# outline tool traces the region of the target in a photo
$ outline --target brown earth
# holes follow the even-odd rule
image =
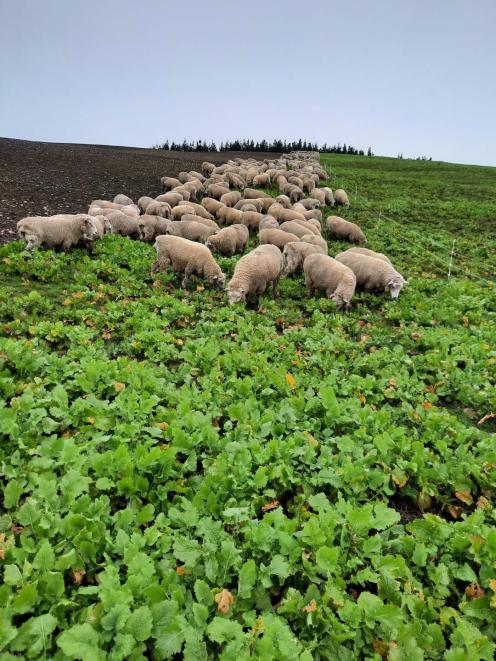
[[[16,238],[16,222],[26,216],[86,212],[92,199],[111,199],[118,193],[125,193],[135,200],[144,195],[156,196],[160,193],[159,178],[165,175],[175,175],[184,170],[199,170],[202,162],[208,160],[219,164],[235,156],[262,158],[279,156],[279,154],[259,154],[245,152],[195,153],[112,146],[49,143],[0,138],[0,245]]]

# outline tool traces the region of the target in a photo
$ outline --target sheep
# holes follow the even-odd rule
[[[194,180],[185,183],[180,189],[173,189],[180,192],[185,191],[189,192],[189,200],[197,200],[198,196],[203,190],[203,185],[198,180]]]
[[[279,296],[278,286],[282,265],[282,255],[280,249],[273,245],[264,245],[258,247],[240,259],[237,263],[232,278],[227,285],[228,295],[228,301],[230,305],[240,302],[245,302],[249,296],[257,299],[266,291],[267,285],[272,283],[274,299]]]
[[[154,244],[157,254],[157,260],[152,267],[152,273],[159,271],[167,271],[170,266],[175,274],[183,274],[181,286],[186,288],[189,277],[194,274],[204,279],[215,287],[220,288],[224,287],[225,276],[207,247],[184,238],[166,235],[157,237]]]
[[[332,208],[335,204],[335,201],[332,189],[328,187],[323,187],[321,190],[324,192],[325,196],[325,202],[327,206],[331,206]]]
[[[206,211],[215,216],[216,216],[218,210],[224,206],[221,202],[213,198],[207,197],[203,197],[201,204],[206,210]]]
[[[277,218],[279,222],[291,221],[297,219],[304,221],[306,220],[302,213],[299,212],[292,209],[286,209],[284,208],[278,212]]]
[[[140,210],[142,213],[146,213],[146,211],[147,205],[155,201],[154,199],[148,196],[143,196],[138,199],[138,206]]]
[[[186,188],[183,186],[178,186],[174,188],[173,187],[172,192],[178,193],[182,196],[184,201],[189,201],[192,196],[190,191]]]
[[[280,195],[275,198],[275,201],[281,205],[286,208],[291,208],[292,204],[288,196],[284,195]]]
[[[156,201],[168,203],[172,208],[184,202],[183,195],[179,192],[170,191],[160,195],[155,198]],[[149,199],[148,197],[144,199]]]
[[[118,204],[125,205],[129,205],[134,204],[133,200],[129,197],[123,194],[117,194],[114,198],[113,202]]]
[[[304,192],[310,193],[313,188],[315,187],[315,183],[316,183],[313,179],[309,177],[306,177],[302,179],[302,188]],[[318,178],[317,176],[317,180],[318,182]]]
[[[138,239],[140,238],[140,232],[138,220],[130,217],[120,211],[115,211],[107,215],[105,223],[105,228],[107,233],[120,235]]]
[[[42,217],[38,216],[22,218],[17,224],[17,230],[21,239],[25,241],[27,250],[31,252],[35,247],[46,246],[50,248],[59,248],[66,253],[69,249],[79,244],[85,245],[91,253],[92,245],[99,232],[99,228],[93,217],[88,214],[59,214],[49,217]]]
[[[166,234],[171,221],[157,216],[145,214],[139,218],[138,223],[141,241],[149,242],[153,241],[157,236]]]
[[[238,223],[242,223],[243,214],[241,211],[234,208],[224,206],[218,209],[217,214],[217,218],[220,224],[229,225]]]
[[[218,184],[208,184],[206,191],[209,197],[213,197],[215,199],[219,200],[225,194],[230,192],[228,187]]]
[[[304,260],[308,255],[316,253],[323,254],[327,254],[321,246],[301,241],[289,242],[284,246],[283,255],[283,275],[288,276],[294,274],[302,269]]]
[[[212,228],[216,230],[220,230],[218,224],[212,219],[199,216],[193,213],[187,213],[181,216],[181,221],[187,221],[200,223],[207,227]]]
[[[271,182],[270,180],[270,176],[265,173],[261,173],[254,176],[252,180],[252,185],[255,186],[259,187],[266,188],[270,187]]]
[[[103,215],[97,215],[95,216],[91,216],[94,222],[96,229],[96,233],[94,237],[94,240],[100,239],[104,237],[105,231],[105,223],[106,217]],[[89,251],[93,253],[92,245]]]
[[[171,220],[180,220],[184,214],[192,214],[196,215],[194,206],[189,204],[181,204],[173,208],[171,214]]]
[[[183,171],[177,175],[177,179],[183,184],[190,181],[195,178],[190,173]]]
[[[207,176],[211,175],[215,169],[215,165],[213,163],[209,162],[202,162],[201,167],[202,172]]]
[[[311,210],[317,208],[318,208],[322,205],[321,201],[317,199],[312,197],[308,197],[301,200],[298,204],[302,205],[303,206],[305,210]]]
[[[209,236],[217,232],[218,230],[206,226],[199,222],[187,221],[171,221],[167,230],[168,235],[178,236],[196,242],[205,243]]]
[[[247,228],[244,225],[236,224],[228,227],[224,228],[215,234],[211,235],[207,240],[205,245],[211,250],[218,252],[222,255],[227,257],[231,257],[237,252],[244,252],[248,243],[249,233]]]
[[[266,193],[262,191],[250,188],[245,188],[243,194],[244,198],[247,199],[256,199],[261,198],[263,197],[272,199],[271,196]]]
[[[180,180],[176,178],[165,176],[160,179],[161,189],[165,192],[169,191],[177,187],[181,184]]]
[[[326,193],[321,189],[317,188],[313,188],[310,192],[311,199],[315,199],[320,202],[321,205],[324,206],[326,205]]]
[[[146,211],[147,215],[154,215],[170,219],[172,211],[171,206],[166,202],[162,202],[154,200],[146,206]]]
[[[298,241],[299,237],[296,235],[289,232],[279,229],[273,229],[269,228],[267,229],[263,229],[259,231],[259,241],[261,245],[266,244],[271,244],[276,246],[282,250],[286,244],[292,241]]]
[[[340,205],[344,206],[349,207],[349,201],[348,196],[345,190],[343,189],[336,189],[334,192],[334,200],[336,205]]]
[[[298,188],[302,188],[303,186],[303,180],[299,177],[295,175],[290,175],[287,179],[288,183],[290,183],[298,187]]]
[[[241,193],[237,191],[233,191],[228,193],[223,194],[220,198],[220,202],[224,204],[229,207],[234,207],[241,198]]]
[[[258,212],[257,208],[254,204],[248,203],[244,203],[240,208],[239,210],[243,212],[247,211],[251,211]]]
[[[310,234],[321,235],[321,228],[317,221],[313,220],[314,219],[308,220],[295,219],[291,221],[285,221],[287,222],[296,223],[305,230],[305,233]]]
[[[309,233],[313,233],[315,228],[307,227],[303,226],[303,221],[299,223],[295,221],[285,221],[280,225],[280,229],[287,232],[294,234],[300,238],[305,235]]]
[[[204,183],[206,179],[206,177],[202,174],[200,172],[194,171],[190,171],[189,173],[193,178],[198,179],[200,182]]]
[[[205,209],[205,207],[200,204],[194,202],[188,201],[190,202],[184,203],[188,206],[192,207],[196,216],[199,216],[205,219],[213,220],[214,216]]]
[[[280,204],[276,202],[272,204],[271,205],[267,210],[267,214],[272,216],[278,220],[280,215],[285,208]]]
[[[257,198],[249,199],[241,198],[234,206],[234,208],[238,210],[242,210],[243,206],[247,204],[251,204],[255,207],[256,211],[261,212],[263,207],[262,208],[261,198]]]
[[[246,226],[249,230],[251,232],[258,230],[260,223],[264,216],[260,213],[252,211],[243,211],[242,214],[241,223]]]
[[[313,294],[315,289],[320,290],[325,292],[327,297],[335,302],[338,311],[344,310],[348,310],[352,307],[350,302],[355,291],[357,280],[352,270],[338,261],[327,255],[321,254],[311,254],[303,261],[303,268],[308,297],[310,298]]]
[[[408,284],[404,277],[394,269],[391,264],[379,258],[354,252],[346,251],[335,256],[337,261],[347,266],[354,272],[357,282],[357,286],[367,292],[372,291],[389,292],[393,300],[398,298],[400,292],[403,286]]]
[[[327,243],[323,237],[312,234],[305,234],[300,240],[308,243],[322,247],[326,254],[328,254],[328,247]]]
[[[380,259],[390,264],[391,264],[391,260],[387,256],[382,253],[379,253],[369,249],[361,247],[352,247],[347,250],[347,252],[351,252],[366,255]]]
[[[274,199],[271,197],[263,197],[261,198],[250,198],[249,202],[256,205],[259,211],[263,213],[268,213],[268,209],[274,204]]]
[[[345,220],[337,216],[328,216],[327,221],[328,239],[346,240],[352,243],[365,244],[367,240],[363,232],[358,225]]]
[[[272,216],[269,215],[265,215],[259,224],[259,230],[272,228],[277,229],[279,228],[279,224],[277,220]]]
[[[320,221],[322,221],[322,211],[319,209],[312,209],[314,210],[310,210],[303,212],[303,214],[306,220],[314,219],[318,221],[320,226]]]
[[[225,176],[225,180],[229,183],[230,187],[234,187],[236,188],[245,189],[244,188],[246,184],[244,180],[241,176],[234,173],[228,172],[227,172]]]
[[[110,208],[117,210],[120,210],[123,205],[115,202],[113,202],[106,200],[97,199],[92,201],[89,207]]]

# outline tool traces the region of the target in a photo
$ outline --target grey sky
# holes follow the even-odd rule
[[[0,0],[0,135],[36,140],[149,146],[163,140],[255,138],[305,138],[320,142],[344,142],[366,148],[370,143],[377,154],[415,156],[425,154],[441,160],[496,165],[496,0],[248,0]]]

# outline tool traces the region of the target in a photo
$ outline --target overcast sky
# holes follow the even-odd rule
[[[149,146],[165,140],[255,138],[303,138],[327,143],[344,142],[386,155],[426,156],[449,161],[496,165],[496,0],[248,0],[0,0],[0,135],[35,140]]]

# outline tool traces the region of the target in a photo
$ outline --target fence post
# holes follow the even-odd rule
[[[448,280],[451,276],[451,271],[453,260],[453,259],[455,252],[455,247],[456,239],[453,240],[451,255],[450,256],[449,268],[448,273]]]

